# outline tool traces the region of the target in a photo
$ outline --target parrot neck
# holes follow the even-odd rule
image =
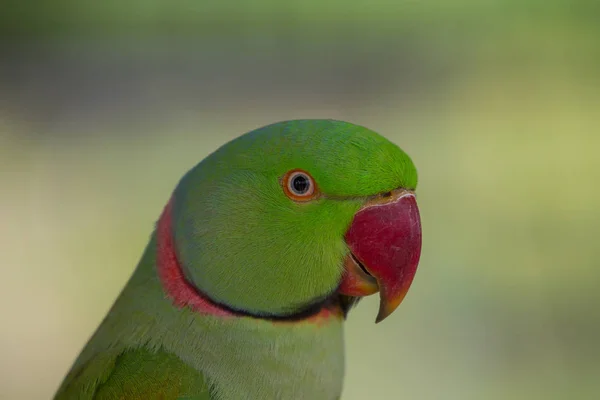
[[[188,365],[201,372],[221,399],[337,399],[341,393],[344,371],[343,318],[327,310],[303,320],[279,321],[242,316],[220,309],[208,300],[202,302],[195,297],[172,297],[176,293],[165,295],[165,282],[157,275],[159,251],[158,232],[155,231],[134,273],[106,317],[77,360],[74,370],[85,365],[94,357],[105,352],[113,353],[143,347],[152,350],[158,349],[175,355]]]
[[[326,300],[317,303],[290,316],[271,316],[267,318],[247,313],[241,310],[235,310],[225,305],[214,302],[210,297],[203,293],[187,279],[176,254],[172,226],[172,198],[165,207],[158,222],[156,236],[157,240],[156,249],[156,260],[157,272],[165,292],[177,308],[188,307],[198,313],[224,318],[249,317],[285,322],[305,320],[318,323],[333,317],[338,318],[342,317],[343,313],[336,295],[329,296]]]

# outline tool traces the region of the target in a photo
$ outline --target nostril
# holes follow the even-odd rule
[[[383,193],[381,196],[384,198],[388,198],[392,196],[392,192],[390,190],[389,192]]]

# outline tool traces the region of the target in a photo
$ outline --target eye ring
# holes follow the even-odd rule
[[[318,189],[314,179],[308,172],[300,169],[294,169],[287,172],[282,179],[281,183],[286,196],[295,201],[304,202],[312,200],[318,196]]]

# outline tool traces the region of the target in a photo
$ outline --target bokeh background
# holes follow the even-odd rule
[[[413,158],[420,172],[419,198],[424,232],[422,262],[410,294],[393,317],[375,326],[376,298],[364,301],[347,322],[347,376],[343,399],[599,399],[600,391],[600,1],[566,0],[447,0],[411,1],[356,0],[252,1],[77,1],[31,2],[4,0],[0,17],[0,399],[48,399],[134,269],[161,209],[180,176],[219,145],[255,127],[290,118],[337,118],[368,126],[402,146]]]

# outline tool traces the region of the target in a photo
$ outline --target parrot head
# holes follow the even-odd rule
[[[206,158],[184,176],[175,190],[172,201],[172,232],[175,251],[186,281],[217,304],[230,310],[264,318],[287,318],[306,313],[334,298],[347,308],[362,297],[379,292],[381,301],[377,322],[381,321],[396,309],[408,291],[416,271],[421,249],[421,224],[414,193],[417,183],[417,173],[411,159],[397,146],[371,130],[349,123],[331,120],[297,120],[277,123],[249,132],[226,144]]]

